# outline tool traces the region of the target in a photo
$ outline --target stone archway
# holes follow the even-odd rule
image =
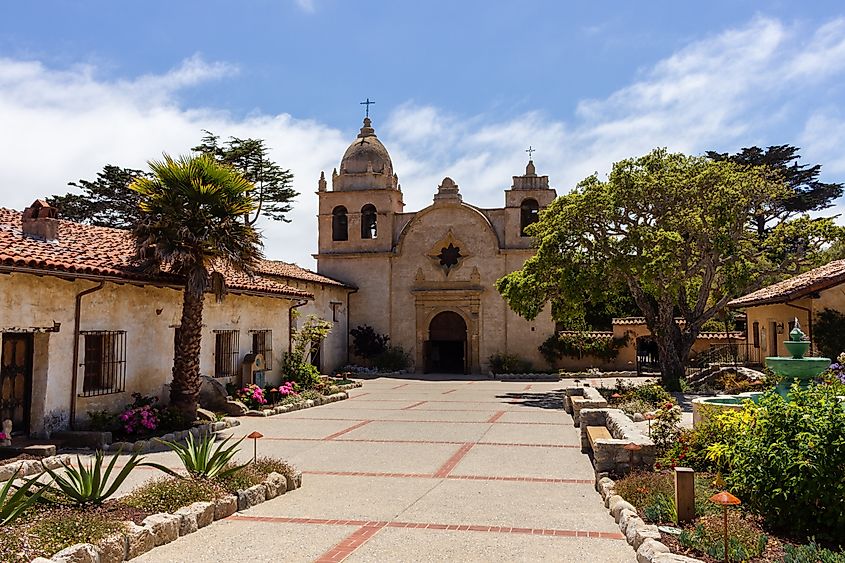
[[[468,359],[467,332],[467,324],[461,315],[453,311],[447,310],[437,314],[431,319],[428,329],[428,339],[425,343],[425,373],[467,373]]]

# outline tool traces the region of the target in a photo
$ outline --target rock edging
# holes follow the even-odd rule
[[[509,381],[535,381],[546,382],[544,381],[554,382],[559,381],[560,377],[556,374],[544,373],[509,373],[493,374],[491,371],[490,375],[494,380]]]
[[[49,559],[40,557],[35,559],[31,563],[119,563],[130,560],[158,547],[194,532],[216,521],[301,487],[302,474],[297,470],[293,476],[287,476],[272,472],[262,483],[212,501],[193,503],[174,512],[154,514],[145,518],[140,526],[126,521],[126,531],[109,537],[96,545],[84,543],[71,546],[55,554]]]
[[[166,434],[160,437],[132,442],[113,442],[104,446],[102,450],[113,452],[121,451],[125,453],[146,453],[162,451],[168,451],[169,447],[157,440],[169,442],[180,442],[187,439],[188,435],[192,435],[196,439],[201,438],[207,435],[240,425],[240,421],[234,418],[228,417],[224,417],[222,421],[204,424],[193,427],[189,429]]]
[[[341,392],[319,398],[314,400],[310,399],[264,409],[260,410],[249,410],[245,416],[265,417],[272,416],[289,412],[322,405],[343,400],[348,399],[348,394],[345,390]]]
[[[601,477],[596,483],[596,488],[603,498],[606,507],[614,518],[626,540],[636,551],[637,563],[704,563],[700,560],[677,554],[672,553],[666,545],[660,542],[661,536],[656,525],[647,523],[639,517],[635,507],[623,499],[615,490],[615,482],[607,477]]]
[[[67,454],[58,454],[60,455],[51,456],[38,460],[20,460],[0,466],[0,482],[8,481],[18,470],[17,478],[22,478],[38,474],[43,472],[42,463],[50,469],[57,469],[71,462],[71,456]]]

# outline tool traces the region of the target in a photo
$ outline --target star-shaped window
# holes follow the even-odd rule
[[[439,255],[437,255],[440,261],[440,265],[445,267],[447,270],[452,267],[458,264],[459,260],[462,256],[460,253],[460,247],[456,247],[451,243],[449,243],[448,247],[442,247]]]

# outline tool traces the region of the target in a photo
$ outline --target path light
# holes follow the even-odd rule
[[[638,444],[632,442],[623,447],[625,450],[629,451],[630,456],[630,460],[629,464],[631,473],[633,472],[634,464],[634,456],[635,452],[642,450],[642,446]]]
[[[651,437],[651,422],[654,418],[654,414],[650,412],[644,414],[644,418],[648,421],[648,436]]]
[[[252,439],[254,442],[254,464],[257,460],[257,440],[263,437],[263,434],[257,431],[254,431],[247,436],[248,439]]]
[[[727,491],[723,491],[710,497],[710,501],[723,507],[724,537],[724,559],[725,563],[728,563],[729,559],[729,553],[728,514],[728,507],[741,504],[741,500],[736,497]]]
[[[611,399],[618,400],[622,398],[622,395],[617,392],[611,395]]]

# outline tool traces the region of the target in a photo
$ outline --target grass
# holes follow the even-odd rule
[[[768,541],[768,536],[761,531],[758,523],[753,519],[744,517],[740,511],[731,509],[728,513],[729,555],[730,561],[745,561],[763,554]],[[684,547],[692,549],[716,559],[723,559],[724,549],[724,531],[723,516],[713,514],[698,519],[693,529],[684,530],[678,538],[679,543]]]
[[[209,501],[221,496],[221,490],[208,480],[192,479],[163,478],[149,481],[135,490],[129,495],[119,500],[123,504],[152,513],[165,512],[173,512],[194,502]]]
[[[124,523],[116,521],[96,512],[63,509],[53,510],[45,514],[39,514],[36,520],[27,530],[28,542],[29,546],[33,550],[29,559],[19,559],[27,562],[37,555],[47,557],[67,547],[80,543],[90,543],[95,544],[109,536],[124,530]]]
[[[222,478],[216,479],[216,483],[228,493],[234,493],[239,490],[244,490],[254,485],[262,483],[270,473],[275,472],[288,477],[292,477],[296,470],[292,466],[281,460],[273,458],[262,457],[257,459],[255,463],[251,463],[239,471]]]
[[[639,471],[628,475],[616,481],[615,488],[616,492],[628,502],[636,506],[646,521],[658,523],[674,522],[676,518],[674,506],[674,475],[670,472]],[[717,490],[711,485],[711,477],[704,475],[697,474],[695,478],[695,503],[697,516],[720,513],[720,508],[708,500]]]

